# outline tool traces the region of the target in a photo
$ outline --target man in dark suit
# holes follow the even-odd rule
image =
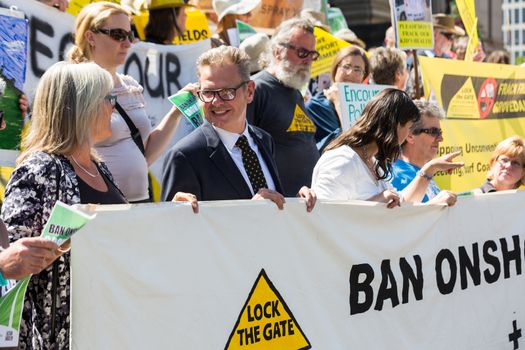
[[[202,54],[197,62],[199,81],[199,90],[195,92],[203,102],[203,108],[206,119],[204,124],[174,146],[169,152],[165,161],[161,197],[163,201],[171,200],[177,192],[188,192],[194,194],[198,200],[257,199],[269,199],[275,202],[279,208],[283,207],[284,200],[281,183],[273,157],[273,142],[271,136],[259,128],[247,124],[246,117],[246,107],[253,99],[255,84],[249,77],[249,57],[242,51],[233,47],[222,46]],[[315,202],[315,194],[305,186],[297,194],[306,199],[307,209],[311,210]]]

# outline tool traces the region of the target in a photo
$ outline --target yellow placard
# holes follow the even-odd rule
[[[479,41],[478,36],[477,27],[478,17],[477,19],[476,17],[474,22],[473,27],[470,32],[467,46],[464,60],[468,62],[472,62],[475,54],[478,50]]]
[[[186,31],[180,35],[175,37],[173,44],[188,44],[197,42],[211,37],[211,31],[210,31],[207,19],[204,13],[197,9],[187,7],[185,9],[187,17],[186,22]],[[149,13],[144,12],[139,15],[133,16],[133,19],[140,39],[145,41],[144,29],[149,20]]]
[[[13,172],[14,168],[10,167],[7,167],[3,166],[5,167],[0,167],[0,204],[3,200],[5,191],[5,188],[7,184],[12,172]]]
[[[114,3],[120,4],[120,0],[70,0],[69,3],[68,7],[66,11],[67,12],[74,16],[77,16],[80,11],[81,11],[83,7],[87,6],[87,5],[95,2],[106,1]]]
[[[262,269],[253,287],[234,327],[226,345],[224,350],[247,349],[251,350],[264,349],[295,350],[306,349],[310,349],[311,345],[295,319],[289,308],[273,284],[269,279],[264,269]]]
[[[415,21],[398,21],[397,24],[398,25],[399,47],[401,49],[412,49],[416,48],[421,49],[425,48],[432,49],[433,47],[433,31],[431,22]]]
[[[443,189],[449,189],[456,192],[462,192],[471,190],[480,186],[485,180],[490,167],[489,163],[491,155],[498,143],[507,138],[514,135],[520,135],[522,138],[525,134],[525,118],[496,119],[482,120],[463,120],[445,119],[440,123],[444,131],[443,136],[444,140],[440,145],[438,156],[455,151],[461,151],[462,153],[457,159],[465,162],[465,167],[454,170],[452,174],[437,173],[435,176],[436,183]]]
[[[448,118],[471,118],[475,119],[496,118],[512,118],[525,116],[525,69],[515,66],[489,63],[469,62],[437,58],[423,57],[419,57],[425,85],[425,93],[428,97],[431,90],[440,105],[446,112]]]
[[[479,41],[477,28],[478,18],[476,17],[474,0],[457,0],[456,2],[461,19],[465,27],[467,33],[469,37],[469,39],[465,56],[465,61],[472,62],[474,54],[478,51]]]
[[[442,123],[445,140],[441,143],[438,156],[458,150],[463,152],[461,158],[465,163],[465,167],[456,170],[451,174],[436,174],[436,181],[441,188],[458,192],[467,191],[480,186],[486,176],[491,153],[499,142],[513,135],[525,136],[525,71],[517,66],[462,61],[436,58],[419,57],[427,95],[433,94],[439,105],[445,110],[447,117]]]
[[[330,73],[332,64],[334,57],[338,54],[339,50],[350,45],[349,43],[343,40],[337,38],[332,35],[321,28],[315,27],[314,30],[314,34],[316,38],[316,49],[320,54],[319,58],[312,63],[311,76],[315,77],[323,73]]]
[[[475,5],[474,0],[457,0],[456,3],[460,16],[468,35],[471,36],[474,29],[477,33],[477,28],[475,25],[476,19],[477,21],[475,10]]]

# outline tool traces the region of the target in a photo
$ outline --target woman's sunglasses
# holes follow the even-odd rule
[[[120,42],[126,41],[126,37],[131,43],[134,41],[135,37],[132,31],[127,31],[123,29],[118,28],[116,29],[106,29],[100,28],[98,29],[93,29],[92,32],[95,33],[101,33],[107,35],[113,39],[114,40]]]

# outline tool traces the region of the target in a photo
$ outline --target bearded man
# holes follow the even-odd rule
[[[319,157],[315,141],[315,125],[308,115],[306,109],[301,91],[309,82],[312,62],[319,57],[319,53],[315,50],[316,40],[313,32],[314,26],[309,20],[294,18],[281,23],[271,40],[269,47],[267,68],[252,77],[256,84],[253,102],[248,105],[247,116],[248,122],[268,132],[272,137],[275,143],[275,160],[282,184],[285,196],[290,197],[295,196],[303,185],[309,186],[311,182],[312,171]]]

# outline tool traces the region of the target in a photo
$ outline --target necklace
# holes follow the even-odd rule
[[[95,166],[96,172],[96,174],[93,174],[90,172],[80,164],[77,161],[73,155],[71,155],[71,158],[78,167],[82,170],[88,175],[93,178],[96,178],[99,174],[99,172],[97,168]]]

